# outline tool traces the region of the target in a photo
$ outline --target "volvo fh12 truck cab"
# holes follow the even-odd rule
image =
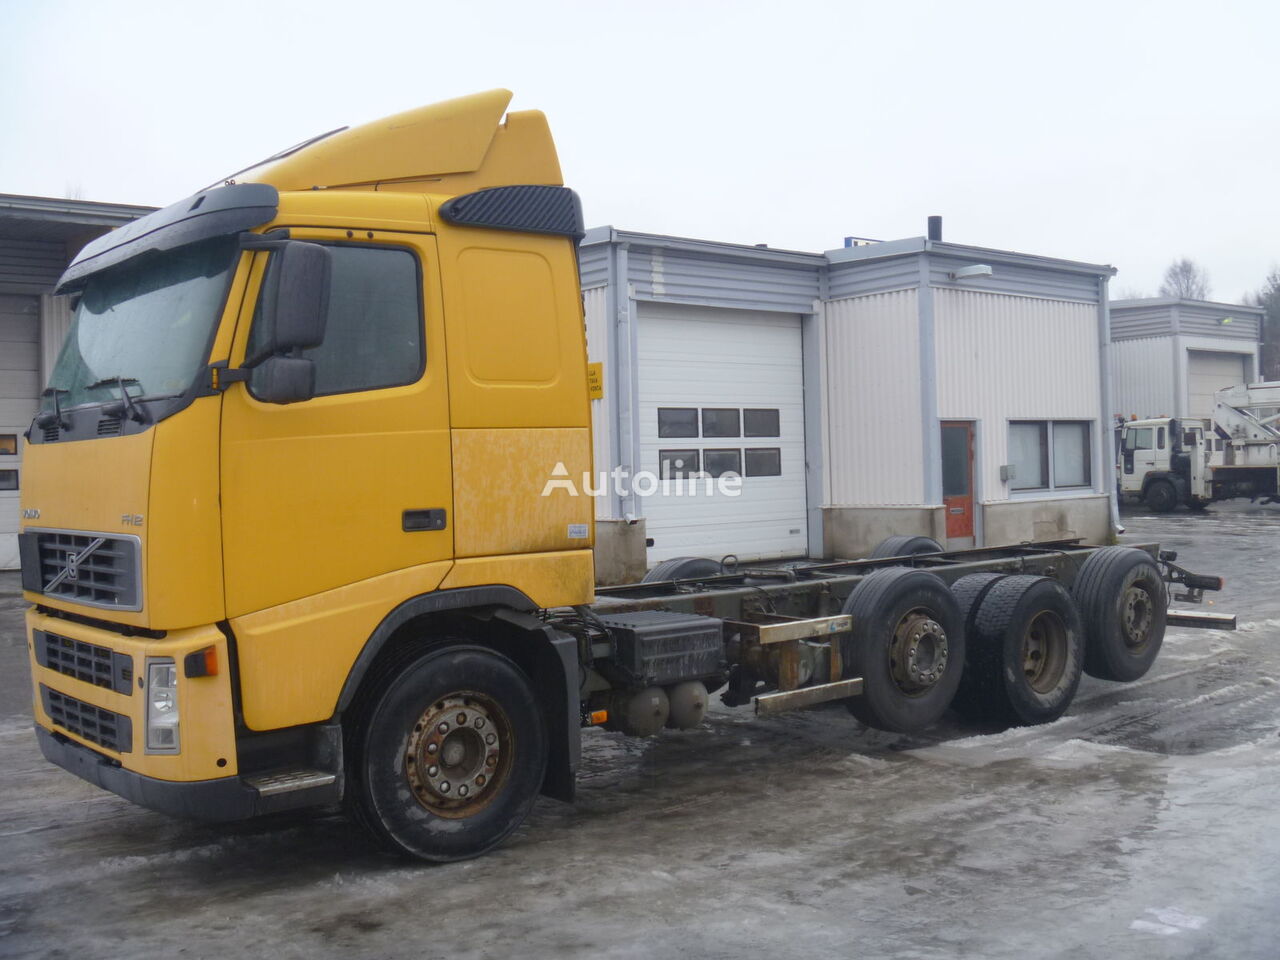
[[[511,834],[540,794],[571,800],[583,727],[601,725],[637,737],[700,724],[711,692],[765,715],[839,699],[865,724],[905,732],[929,726],[949,707],[1020,723],[1048,722],[1068,708],[1083,669],[1115,681],[1141,677],[1161,647],[1171,580],[1192,599],[1220,582],[1188,574],[1154,546],[1131,550],[1066,541],[946,554],[924,538],[891,537],[872,560],[797,563],[774,569],[728,569],[708,557],[664,562],[641,583],[594,594],[592,501],[546,481],[590,472],[592,459],[585,339],[575,248],[583,226],[578,198],[564,186],[545,117],[535,111],[505,113],[511,94],[492,90],[318,138],[90,243],[68,267],[57,290],[76,299],[74,320],[27,441],[20,541],[37,738],[47,759],[133,801],[171,814],[226,820],[339,801],[393,850],[434,861],[477,855]]]

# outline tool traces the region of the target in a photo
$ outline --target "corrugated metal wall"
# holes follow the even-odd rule
[[[39,293],[52,288],[63,271],[68,258],[65,244],[60,241],[0,239],[0,293]]]
[[[1172,306],[1167,304],[1135,304],[1130,306],[1120,302],[1111,304],[1110,313],[1111,337],[1113,341],[1164,336],[1171,335],[1174,331]]]
[[[816,262],[791,264],[764,260],[747,261],[729,257],[713,258],[676,250],[662,250],[634,245],[629,252],[629,271],[636,299],[759,310],[775,310],[794,314],[808,312],[819,295],[819,268]]]
[[[1244,340],[1256,342],[1260,339],[1260,317],[1250,309],[1227,305],[1179,303],[1177,307],[1179,331],[1183,335],[1206,336],[1235,340]],[[1223,323],[1223,318],[1230,318],[1230,323]]]
[[[920,278],[919,255],[913,254],[882,259],[838,261],[832,262],[828,275],[828,297],[833,300],[881,293],[917,286]]]
[[[1068,302],[949,289],[933,290],[936,339],[938,414],[941,419],[979,420],[975,472],[982,501],[1008,500],[1008,488],[999,478],[999,466],[1007,463],[1008,419],[1078,419],[1098,421],[1100,382],[1097,303]],[[1095,477],[1106,467],[1095,464]]]
[[[583,295],[588,357],[589,362],[601,362],[604,367],[604,398],[590,400],[592,421],[594,464],[596,474],[609,472],[614,467],[612,449],[615,415],[612,408],[612,391],[614,387],[608,348],[608,287],[595,287],[584,291]],[[611,497],[596,497],[596,517],[609,518],[614,514]],[[593,478],[593,488],[597,481]]]
[[[1127,417],[1134,415],[1143,418],[1174,414],[1177,408],[1176,400],[1174,339],[1170,337],[1150,337],[1113,342],[1109,345],[1112,391],[1111,407],[1106,413]]]
[[[609,257],[611,249],[610,245],[606,243],[593,243],[579,246],[578,251],[580,278],[580,286],[584,289],[607,284],[609,279]]]
[[[949,276],[955,271],[981,261],[980,257],[961,258],[930,253],[929,260],[930,283],[937,288],[968,291],[976,289],[988,292],[1025,297],[1037,297],[1058,300],[1074,300],[1096,304],[1098,297],[1097,276],[1093,275],[992,261],[993,272],[991,276],[954,281]]]
[[[835,301],[825,304],[827,402],[828,406],[826,471],[830,505],[868,506],[917,505],[924,500],[919,344],[918,296],[915,288]]]

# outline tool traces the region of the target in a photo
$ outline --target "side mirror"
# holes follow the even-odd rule
[[[266,402],[276,404],[287,404],[309,400],[315,396],[315,361],[308,358],[274,355],[265,359],[253,372],[252,380],[255,396]]]
[[[332,256],[325,246],[297,241],[284,241],[271,257],[259,302],[259,309],[254,321],[255,327],[251,340],[253,353],[244,360],[247,367],[257,366],[273,356],[320,345],[324,337],[328,309]]]

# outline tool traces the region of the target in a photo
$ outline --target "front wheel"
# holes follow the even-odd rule
[[[523,822],[536,800],[546,767],[546,733],[538,703],[524,673],[512,661],[483,647],[445,647],[427,652],[400,669],[366,715],[351,773],[358,818],[385,844],[402,854],[430,861],[445,862],[475,857],[501,842]]]
[[[1171,482],[1164,480],[1155,480],[1149,484],[1144,496],[1145,501],[1151,510],[1158,513],[1170,512],[1177,506],[1178,498],[1176,490]]]
[[[1166,625],[1168,600],[1159,566],[1144,550],[1115,546],[1098,549],[1088,557],[1078,572],[1072,591],[1080,611],[1086,634],[1085,673],[1100,679],[1128,682],[1141,678],[1149,670],[1161,647]]]

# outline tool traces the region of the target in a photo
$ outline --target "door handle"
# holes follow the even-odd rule
[[[433,531],[439,531],[447,528],[447,511],[442,508],[433,508],[431,509],[414,509],[404,510],[402,516],[402,528],[404,532]]]

